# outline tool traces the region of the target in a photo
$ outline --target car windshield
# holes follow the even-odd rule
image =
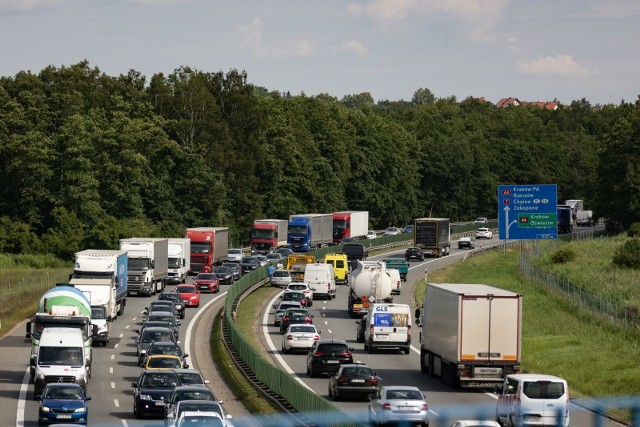
[[[186,287],[182,286],[184,287],[177,287],[176,290],[179,293],[195,293],[195,287],[189,286],[190,287]]]
[[[373,372],[370,368],[366,367],[359,366],[357,367],[349,367],[343,368],[342,374],[347,377],[352,376],[360,376],[358,377],[367,376],[373,376]]]
[[[219,418],[210,416],[198,415],[190,415],[183,418],[180,422],[178,427],[200,426],[203,427],[224,427],[223,421]]]
[[[178,376],[179,377],[182,384],[204,384],[204,382],[202,378],[199,373],[193,372],[188,372],[184,373],[179,373]]]
[[[175,317],[172,315],[156,315],[152,313],[152,314],[149,315],[148,320],[153,321],[159,321],[166,322],[172,325],[176,324],[175,323]]]
[[[173,334],[169,331],[144,331],[140,342],[149,343],[157,341],[168,341],[173,339]]]
[[[148,354],[155,354],[172,355],[181,356],[181,348],[174,344],[157,344],[150,347]]]
[[[177,416],[178,416],[183,412],[194,411],[205,412],[203,411],[212,412],[216,412],[221,415],[223,415],[220,405],[216,402],[198,402],[182,401],[179,406]]]
[[[182,302],[182,300],[179,294],[175,293],[167,294],[163,293],[159,295],[159,300],[165,300],[177,302]]]
[[[241,254],[243,253],[241,249],[228,249],[228,254]]]
[[[44,394],[43,398],[48,399],[61,399],[82,400],[83,398],[81,389],[77,387],[48,387]]]
[[[143,378],[140,385],[143,387],[174,387],[179,384],[178,376],[174,373],[158,373],[156,374],[146,373]]]
[[[253,257],[244,257],[243,259],[242,257],[241,263],[246,264],[256,264],[258,263],[258,259]]]
[[[204,273],[206,274],[204,274],[202,273],[197,276],[196,275],[196,280],[213,280],[217,277],[213,274]]]
[[[523,388],[523,393],[531,399],[559,399],[564,393],[564,386],[562,382],[540,381],[535,382],[525,382]]]
[[[287,316],[307,316],[308,318],[309,314],[308,311],[303,309],[288,309],[285,314]]]
[[[176,358],[155,357],[149,359],[147,363],[147,367],[152,368],[160,368],[171,369],[180,368],[181,364],[180,360]]]
[[[277,270],[273,273],[273,277],[289,277],[290,275],[288,271],[278,270]]]
[[[340,354],[346,353],[349,351],[347,346],[343,344],[331,343],[327,344],[323,344],[319,346],[319,351],[332,355],[333,353]]]
[[[214,401],[216,400],[213,395],[212,392],[203,387],[201,390],[177,390],[174,394],[172,399],[173,403],[186,400],[205,400]]]

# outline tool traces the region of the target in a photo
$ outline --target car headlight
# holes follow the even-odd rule
[[[38,380],[44,380],[45,378],[46,377],[42,374],[38,374],[37,377]]]
[[[80,407],[82,408],[78,408],[73,412],[78,413],[84,413],[88,410],[87,409],[86,407]]]
[[[193,295],[195,296],[190,297],[190,301],[191,299],[192,301],[197,299],[197,296]]]
[[[182,306],[183,305],[180,304],[176,305],[176,309],[179,310],[183,309],[182,308]]]
[[[49,412],[52,410],[47,406],[41,406],[40,409],[43,412]]]
[[[150,395],[142,394],[140,396],[141,401],[142,400],[153,400],[151,396]]]

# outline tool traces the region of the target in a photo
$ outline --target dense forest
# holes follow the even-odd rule
[[[500,108],[478,99],[435,98],[428,88],[417,88],[412,101],[374,101],[368,92],[337,98],[327,95],[309,96],[275,92],[250,84],[245,71],[205,72],[183,67],[169,75],[157,74],[148,79],[132,69],[127,75],[109,76],[85,62],[66,67],[48,67],[39,73],[25,72],[0,79],[0,253],[53,253],[69,260],[75,251],[85,248],[117,248],[118,238],[135,236],[182,236],[186,226],[229,226],[233,244],[247,244],[253,218],[285,218],[294,213],[369,210],[373,228],[401,225],[419,216],[441,216],[463,221],[478,216],[496,217],[498,184],[557,183],[559,199],[584,199],[595,214],[621,229],[640,219],[640,101],[595,107],[582,99],[553,111],[532,107]]]

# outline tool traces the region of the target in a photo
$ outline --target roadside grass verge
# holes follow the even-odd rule
[[[41,296],[56,283],[68,282],[68,275],[72,270],[72,266],[51,268],[40,268],[12,265],[7,268],[7,255],[0,255],[0,261],[3,265],[0,270],[0,334],[5,334],[17,324],[34,314]]]
[[[636,380],[640,375],[640,365],[636,362],[640,349],[640,338],[635,334],[626,332],[575,308],[562,294],[551,293],[544,287],[524,278],[518,270],[519,250],[512,249],[505,252],[492,252],[457,263],[429,274],[429,282],[440,283],[481,283],[523,294],[522,371],[526,373],[545,373],[563,377],[570,383],[573,397],[596,397],[620,395],[640,395],[640,383]],[[423,279],[414,289],[414,298],[422,305],[425,286]]]
[[[533,263],[546,271],[552,273],[573,283],[580,289],[607,300],[636,313],[640,312],[640,270],[618,268],[614,266],[612,260],[617,247],[621,246],[628,238],[624,234],[609,238],[564,242],[540,244],[542,255]],[[552,263],[552,254],[560,247],[569,247],[576,253],[576,257],[571,261],[563,263]]]
[[[221,327],[220,313],[215,318],[211,339],[211,349],[213,357],[224,379],[235,395],[253,415],[270,415],[279,414],[278,409],[273,406],[270,401],[266,399],[257,391],[253,387],[236,366],[228,353],[224,344]],[[260,348],[254,331],[255,319],[259,316],[263,301],[271,298],[266,290],[278,290],[266,286],[260,288],[252,293],[239,304],[236,321],[236,325],[240,330],[243,336],[251,342],[256,348]]]

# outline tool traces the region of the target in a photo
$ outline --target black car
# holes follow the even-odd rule
[[[234,262],[223,262],[222,265],[223,266],[231,269],[234,281],[240,280],[242,276],[242,269],[239,264],[240,263]]]
[[[147,348],[145,352],[141,352],[138,357],[138,366],[144,366],[147,358],[152,355],[173,355],[178,356],[182,358],[182,365],[185,366],[187,365],[186,360],[188,354],[183,353],[182,349],[176,342],[172,341],[157,341],[151,343]]]
[[[178,341],[179,339],[179,329],[181,322],[177,321],[175,316],[172,312],[164,311],[155,311],[148,314],[145,323],[149,321],[158,321],[167,322],[170,326],[174,333],[175,340]]]
[[[461,237],[458,242],[458,249],[473,249],[475,248],[475,244],[471,237]]]
[[[197,400],[218,401],[213,392],[208,387],[200,385],[182,385],[175,388],[167,399],[165,399],[165,418],[173,418],[171,414],[175,414],[175,410],[178,402],[188,400]]]
[[[161,311],[168,311],[173,313],[174,317],[179,318],[179,313],[177,309],[176,310],[175,305],[172,301],[160,300],[152,301],[149,306],[145,308],[145,316],[149,316],[149,313]]]
[[[165,402],[171,395],[176,387],[180,385],[180,381],[177,374],[172,371],[144,370],[140,376],[137,382],[131,383],[134,390],[133,412],[137,419],[152,415],[161,416],[165,416]]]
[[[345,364],[341,365],[336,373],[330,377],[328,389],[328,393],[329,397],[336,401],[340,398],[351,397],[365,398],[370,401],[377,393],[379,388],[379,379],[371,367],[361,363],[355,364]]]
[[[178,316],[181,320],[185,318],[185,310],[186,306],[185,306],[179,293],[175,292],[162,292],[158,297],[158,301],[169,301],[173,302],[175,308],[178,313]]]
[[[347,342],[343,340],[323,339],[315,342],[311,348],[307,355],[307,374],[314,377],[322,373],[326,373],[333,374],[338,371],[341,364],[353,364],[353,359],[352,352],[353,348],[348,346]]]
[[[280,333],[281,335],[285,333],[289,325],[294,324],[298,324],[302,323],[313,324],[313,316],[309,313],[307,309],[291,308],[285,311],[281,320],[280,325]]]
[[[145,355],[148,348],[153,342],[160,341],[173,341],[175,337],[174,332],[168,327],[164,326],[153,326],[149,327],[145,327],[140,330],[133,331],[138,332],[137,343],[137,356]]]
[[[412,260],[420,261],[424,261],[425,256],[423,250],[420,248],[415,247],[411,247],[406,250],[405,255],[405,260],[408,262]]]
[[[218,266],[213,268],[213,274],[218,278],[219,284],[231,285],[234,281],[233,273],[231,269],[227,267],[223,266]]]
[[[356,336],[356,341],[359,343],[363,343],[365,342],[366,322],[367,314],[364,314],[361,319],[355,322],[358,326],[357,325]]]
[[[257,257],[251,256],[244,256],[240,262],[240,267],[242,268],[243,274],[245,274],[249,272],[257,269],[261,266],[260,262]]]
[[[295,253],[294,252],[291,248],[283,247],[281,248],[279,248],[274,252],[282,254],[283,260],[286,260],[290,254],[291,255]]]

